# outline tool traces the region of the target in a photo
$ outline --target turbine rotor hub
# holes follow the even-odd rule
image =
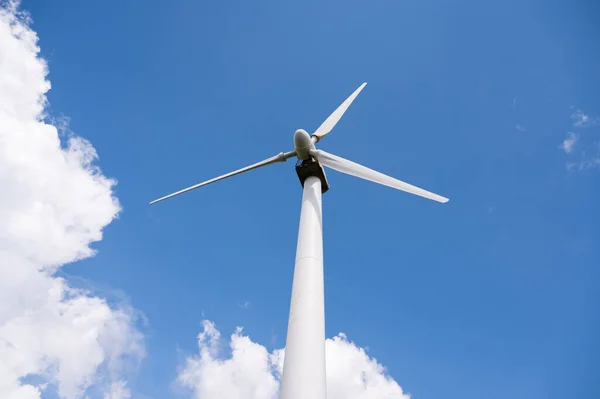
[[[294,134],[294,146],[298,159],[302,160],[306,160],[310,158],[309,150],[316,149],[312,138],[306,131],[302,129],[298,129]]]

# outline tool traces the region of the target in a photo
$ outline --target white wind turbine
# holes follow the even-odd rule
[[[442,203],[449,202],[446,198],[401,181],[335,155],[316,149],[315,145],[331,131],[366,84],[364,83],[349,96],[323,123],[311,136],[301,128],[294,133],[294,150],[279,154],[254,164],[192,186],[152,201],[152,204],[223,179],[271,164],[283,162],[292,157],[297,157],[296,171],[303,188],[302,202],[288,326],[280,399],[326,399],[324,289],[323,266],[322,221],[322,195],[329,187],[322,165],[337,171],[384,185]]]

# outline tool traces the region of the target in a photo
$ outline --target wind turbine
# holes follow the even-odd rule
[[[285,161],[290,158],[297,157],[296,171],[303,188],[302,202],[290,307],[280,399],[326,399],[324,285],[323,270],[322,215],[322,196],[329,188],[323,166],[354,176],[443,203],[448,202],[447,198],[414,186],[330,153],[317,149],[315,145],[331,131],[367,83],[363,83],[334,111],[312,135],[301,129],[295,131],[293,139],[294,143],[294,150],[280,153],[257,163],[189,187],[152,201],[152,204],[229,177],[272,164]]]

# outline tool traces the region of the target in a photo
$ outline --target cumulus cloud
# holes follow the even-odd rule
[[[94,255],[89,244],[102,239],[102,229],[118,215],[120,206],[112,191],[115,181],[105,177],[94,163],[98,156],[90,143],[74,135],[62,140],[56,126],[49,122],[45,112],[47,102],[45,94],[50,88],[46,64],[39,54],[37,34],[30,28],[29,17],[18,9],[18,1],[0,2],[0,186],[2,190],[0,197],[0,397],[15,399],[40,399],[48,389],[66,399],[82,398],[90,387],[105,388],[109,398],[127,398],[128,393],[122,380],[128,361],[138,361],[144,354],[142,335],[136,330],[134,312],[126,306],[110,306],[107,301],[81,289],[75,289],[56,274],[61,265]]]
[[[562,145],[561,143],[561,148],[567,153],[571,153],[578,139],[578,135],[575,134],[571,132],[568,132],[567,137],[564,139]]]
[[[203,329],[198,336],[199,355],[189,356],[178,374],[177,383],[190,390],[196,399],[215,399],[219,398],[238,399],[277,399],[285,352],[284,348],[271,352],[242,333],[242,329],[238,328],[230,337],[229,343],[230,355],[223,356],[223,340],[214,323],[204,320]],[[326,340],[327,371],[327,387],[329,399],[374,399],[378,398],[403,399],[410,398],[394,380],[386,374],[384,367],[366,353],[364,349],[357,346],[343,334]]]

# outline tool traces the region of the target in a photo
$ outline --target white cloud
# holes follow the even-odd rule
[[[585,134],[580,135],[572,132],[568,132],[566,137],[563,141],[560,146],[567,154],[570,154],[570,158],[580,158],[577,160],[570,160],[566,165],[568,170],[575,171],[581,171],[597,167],[600,168],[600,144],[593,141],[593,137]],[[581,128],[591,127],[597,125],[600,121],[598,118],[591,118],[578,109],[571,114],[571,118],[576,121],[572,124],[576,127]],[[577,153],[574,152],[576,146],[578,149]]]
[[[596,143],[595,148],[591,155],[584,151],[581,158],[578,162],[571,162],[567,163],[567,169],[572,170],[577,170],[581,171],[592,168],[596,167],[600,168],[600,143]]]
[[[129,391],[126,387],[126,382],[122,380],[111,383],[110,392],[105,393],[104,399],[128,399],[132,397]]]
[[[68,399],[82,397],[90,386],[105,387],[113,398],[127,398],[125,387],[118,388],[128,360],[139,360],[144,354],[141,334],[135,329],[133,311],[125,306],[112,307],[103,299],[73,288],[55,273],[64,264],[94,255],[89,244],[102,239],[102,229],[117,216],[120,206],[112,191],[115,181],[106,178],[94,164],[96,153],[90,143],[73,135],[66,143],[60,141],[58,129],[45,119],[46,93],[51,87],[47,78],[47,65],[39,56],[36,33],[29,27],[28,17],[18,11],[18,2],[3,3],[0,7],[0,186],[2,190],[0,197],[0,397],[15,399],[41,398],[45,389],[57,390],[60,396]]]
[[[276,350],[270,353],[264,346],[254,342],[239,328],[231,335],[229,345],[232,354],[227,357],[222,356],[221,346],[223,342],[219,332],[211,321],[203,321],[203,331],[198,335],[199,355],[188,357],[184,366],[178,374],[178,383],[192,391],[196,399],[215,399],[219,398],[238,399],[277,399],[280,378],[285,354],[284,350]],[[405,399],[410,398],[391,377],[387,376],[384,368],[374,359],[370,358],[364,350],[348,340],[344,334],[326,340],[328,399],[374,399],[378,398]]]
[[[590,119],[589,115],[588,115],[584,113],[580,110],[579,109],[574,111],[571,115],[571,119],[574,119],[573,126],[580,128],[588,127],[596,125],[598,123],[598,119]]]
[[[560,147],[561,148],[567,153],[571,153],[579,137],[579,136],[571,132],[568,132],[567,136],[568,137],[563,140],[563,142]]]
[[[567,169],[570,170],[576,170],[581,171],[595,167],[599,167],[600,169],[600,155],[598,155],[592,158],[583,160],[579,162],[575,162],[567,163]]]
[[[516,130],[520,132],[526,132],[527,130],[523,125],[519,124],[518,123],[515,127]]]

